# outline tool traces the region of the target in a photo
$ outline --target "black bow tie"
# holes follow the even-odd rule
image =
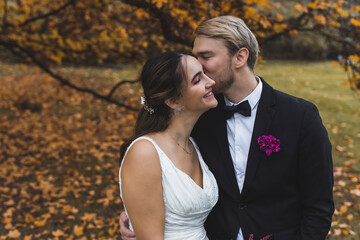
[[[224,106],[224,110],[225,118],[228,119],[233,116],[234,113],[237,112],[243,115],[244,116],[251,116],[251,108],[249,103],[247,99],[246,101],[239,103],[241,104],[230,106]]]

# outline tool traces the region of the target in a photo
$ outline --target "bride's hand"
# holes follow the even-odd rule
[[[131,231],[129,228],[129,220],[125,212],[122,212],[120,215],[119,223],[120,225],[120,230],[121,238],[124,240],[136,240],[135,232]]]

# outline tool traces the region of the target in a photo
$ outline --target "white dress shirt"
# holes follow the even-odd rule
[[[259,77],[256,77],[258,83],[255,89],[246,97],[242,101],[238,103],[232,103],[224,96],[226,106],[236,105],[244,101],[248,100],[251,108],[251,116],[244,116],[239,113],[235,113],[232,117],[227,120],[227,135],[229,144],[229,148],[231,155],[235,171],[237,181],[240,192],[241,193],[244,185],[245,175],[248,158],[250,143],[253,131],[257,110],[258,104],[261,96],[262,90],[263,85]],[[241,229],[240,227],[237,240],[244,240]]]

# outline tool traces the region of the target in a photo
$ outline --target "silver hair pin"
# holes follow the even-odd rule
[[[140,100],[141,98],[141,103],[146,111],[150,113],[148,114],[153,114],[154,112],[154,108],[149,107],[148,103],[147,102],[145,97],[141,97]]]

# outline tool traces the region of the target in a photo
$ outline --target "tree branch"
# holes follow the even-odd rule
[[[111,98],[116,89],[120,86],[124,84],[128,83],[132,84],[138,82],[137,80],[124,80],[122,81],[117,83],[106,96],[107,98]]]
[[[4,3],[4,11],[3,20],[3,24],[2,33],[4,34],[6,32],[7,26],[7,13],[8,7],[7,9],[8,4],[8,0],[5,0]]]
[[[34,17],[26,20],[18,26],[23,27],[28,24],[32,22],[36,21],[40,19],[46,18],[50,16],[58,13],[63,10],[70,5],[75,3],[78,0],[69,0],[69,2],[68,2],[59,8],[51,11],[45,14]]]
[[[33,62],[45,72],[51,76],[56,80],[67,86],[80,92],[83,92],[88,93],[92,95],[96,98],[112,103],[125,108],[132,111],[138,111],[138,109],[136,108],[131,107],[125,104],[113,99],[111,99],[111,96],[117,87],[120,86],[121,84],[117,84],[118,86],[114,87],[113,88],[108,95],[105,96],[98,93],[91,89],[79,87],[73,84],[72,83],[61,76],[53,72],[44,64],[38,60],[36,58],[31,52],[31,51],[18,45],[15,43],[10,44],[6,44],[6,42],[0,41],[0,45],[2,45],[8,49],[14,54],[16,55],[20,55],[20,53],[16,50],[14,49],[18,49],[23,53],[29,57],[30,57]],[[128,83],[132,83],[132,81],[126,81],[123,83],[127,82]]]
[[[341,43],[348,46],[354,50],[355,51],[357,49],[354,43],[354,42],[349,41],[345,40],[347,39],[341,38],[340,37],[333,34],[330,34],[326,32],[321,30],[317,30],[318,32],[329,39],[331,39],[331,41],[335,41],[336,42]]]
[[[122,2],[142,9],[149,10],[160,22],[163,34],[165,38],[169,41],[170,41],[182,44],[188,46],[192,46],[192,42],[191,40],[187,38],[183,38],[175,34],[174,35],[174,30],[172,28],[171,21],[172,19],[169,13],[166,13],[157,8],[155,4],[152,4],[147,2],[143,0],[123,0]]]
[[[301,24],[301,21],[303,21],[307,15],[306,13],[302,13],[302,14],[295,18],[292,18],[287,21],[288,23],[288,27],[281,32],[270,35],[262,39],[259,39],[259,44],[262,45],[268,42],[273,41],[281,37],[282,36],[289,34],[289,32],[292,30],[304,31],[308,31],[303,28],[300,28]]]

